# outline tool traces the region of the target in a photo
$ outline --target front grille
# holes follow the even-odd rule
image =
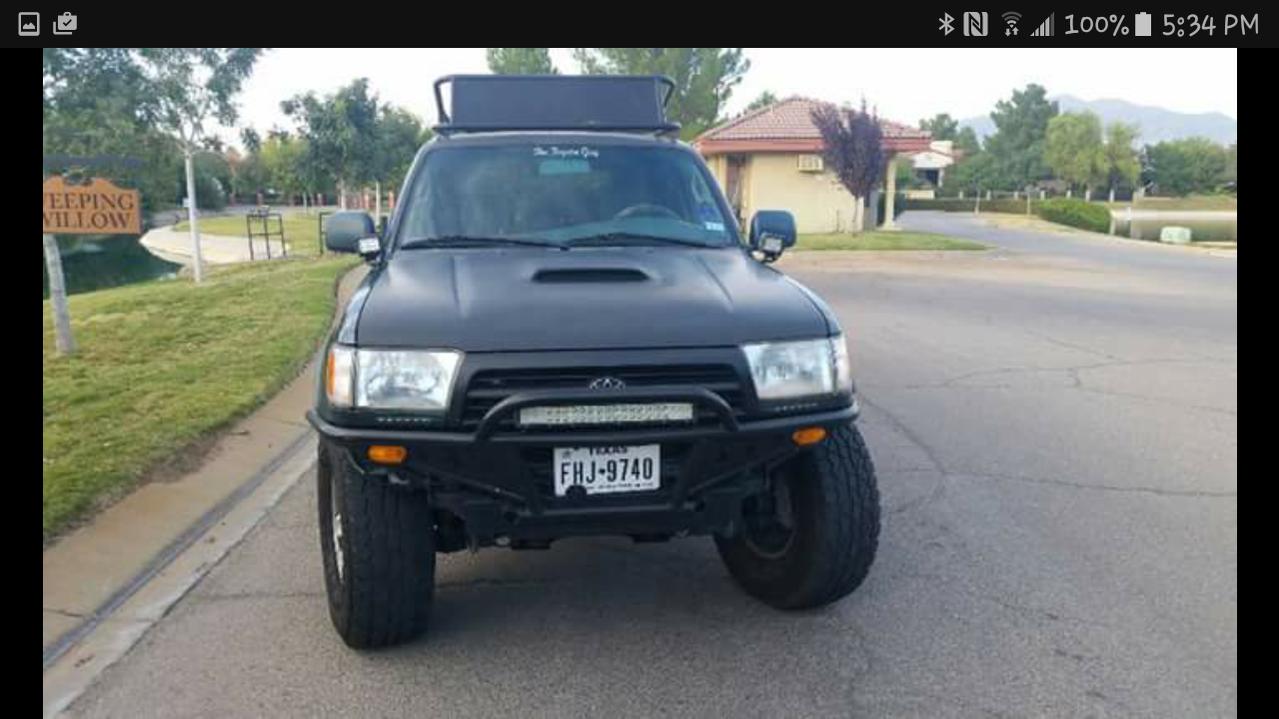
[[[703,388],[720,395],[738,415],[743,411],[743,390],[736,371],[729,365],[646,365],[619,367],[541,368],[479,371],[472,377],[466,391],[461,420],[465,428],[474,429],[491,408],[510,395],[529,390],[564,389],[580,390],[588,388],[591,382],[601,377],[612,377],[622,380],[630,388],[650,386],[682,386]],[[713,411],[697,405],[695,418],[698,423],[712,423],[718,421]],[[504,418],[501,430],[515,429],[514,416]]]

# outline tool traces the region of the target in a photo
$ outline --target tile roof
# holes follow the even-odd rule
[[[785,141],[783,146],[790,147],[796,141],[820,140],[821,134],[811,120],[811,112],[823,103],[817,100],[801,97],[791,97],[744,114],[709,130],[698,137],[695,144],[711,148],[716,143],[737,143],[741,141]],[[918,151],[927,148],[931,137],[928,132],[909,126],[880,119],[886,145],[889,149]]]

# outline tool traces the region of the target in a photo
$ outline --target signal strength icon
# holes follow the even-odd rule
[[[1037,37],[1054,36],[1054,19],[1055,13],[1051,13],[1031,34],[1031,37]]]
[[[1006,25],[1005,36],[1014,36],[1018,34],[1018,22],[1021,17],[1020,13],[1010,11],[1002,13],[1002,17]]]

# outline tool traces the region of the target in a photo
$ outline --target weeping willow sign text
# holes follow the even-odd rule
[[[43,182],[43,233],[51,234],[141,234],[141,226],[139,195],[137,191],[119,188],[109,181],[101,178],[93,178],[82,184],[70,184],[61,175],[53,175]]]

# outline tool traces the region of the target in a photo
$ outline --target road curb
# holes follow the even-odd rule
[[[295,380],[247,417],[219,440],[221,457],[213,457],[177,482],[151,487],[151,495],[126,498],[139,500],[113,517],[101,516],[77,532],[89,532],[62,549],[63,555],[45,554],[45,589],[44,704],[46,717],[64,710],[108,666],[123,655],[250,530],[315,461],[314,432],[301,418],[313,392],[313,358]],[[365,268],[359,265],[335,280],[335,312],[330,326],[336,325]],[[156,516],[155,511],[176,513]]]
[[[47,670],[72,647],[114,613],[150,580],[162,571],[182,552],[188,548],[237,505],[261,485],[300,445],[311,433],[304,429],[284,449],[231,493],[212,507],[157,554],[138,572],[110,595],[103,603],[74,627],[43,649],[43,668]]]
[[[314,464],[316,442],[314,432],[305,429],[280,453],[157,555],[146,567],[112,595],[100,608],[46,651],[43,678],[43,713],[45,717],[57,716],[90,687],[105,670],[125,655],[178,601],[230,553]]]

